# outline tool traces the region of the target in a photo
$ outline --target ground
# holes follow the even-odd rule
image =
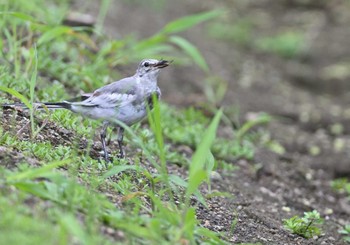
[[[346,197],[335,194],[330,187],[330,181],[337,177],[350,177],[349,147],[349,111],[347,105],[349,98],[349,72],[337,72],[336,69],[344,65],[349,69],[349,50],[347,45],[350,35],[350,7],[347,1],[339,1],[335,4],[325,1],[265,1],[221,1],[220,4],[214,1],[175,1],[166,6],[161,18],[152,19],[152,10],[134,9],[136,17],[131,25],[122,25],[124,16],[120,8],[116,10],[119,14],[107,19],[107,27],[112,32],[127,33],[130,29],[134,29],[145,35],[162,25],[162,20],[168,20],[179,15],[210,9],[219,5],[229,12],[223,18],[223,23],[235,23],[244,20],[250,21],[255,28],[249,38],[274,35],[280,31],[297,31],[306,36],[307,41],[295,57],[286,59],[280,56],[235,43],[233,38],[224,40],[217,38],[208,38],[209,25],[187,33],[188,38],[200,48],[209,64],[214,75],[222,76],[228,83],[227,93],[222,103],[227,107],[239,107],[242,121],[249,113],[263,111],[277,117],[269,126],[272,137],[280,142],[286,149],[285,154],[279,155],[263,149],[257,151],[254,162],[240,161],[231,162],[241,167],[232,174],[221,173],[222,179],[214,183],[213,188],[234,194],[235,198],[231,201],[213,201],[210,205],[210,212],[204,209],[198,214],[206,226],[215,230],[228,231],[235,215],[239,221],[232,232],[232,242],[260,242],[264,244],[342,244],[337,231],[340,227],[349,222],[350,213],[349,203]],[[166,74],[166,81],[161,84],[165,101],[183,107],[203,102],[204,98],[202,91],[205,75],[191,67],[189,68],[175,68]],[[282,219],[314,209],[319,211],[326,220],[324,234],[318,239],[309,241],[289,233],[283,228]],[[254,171],[253,164],[260,164],[260,170]],[[341,132],[333,132],[338,124],[341,128]],[[290,207],[290,212],[283,211],[283,207]],[[130,4],[125,7],[131,9],[134,5]],[[336,146],[338,142],[342,142],[340,148]],[[115,29],[115,23],[120,23]]]
[[[258,1],[193,1],[168,1],[159,9],[134,3],[123,2],[112,6],[107,15],[105,22],[106,31],[111,36],[122,36],[134,31],[145,37],[155,32],[170,20],[185,15],[211,9],[219,6],[226,11],[219,22],[220,26],[247,21],[249,34],[241,36],[230,35],[230,28],[220,32],[217,26],[203,25],[186,33],[186,37],[201,50],[210,67],[209,76],[220,77],[227,86],[225,97],[219,104],[228,109],[226,114],[241,124],[251,116],[261,112],[266,112],[275,118],[267,126],[270,136],[284,147],[285,151],[279,154],[263,147],[257,149],[253,160],[236,159],[228,163],[239,167],[233,171],[218,170],[218,177],[213,180],[212,189],[232,194],[233,198],[216,197],[208,200],[208,209],[199,205],[196,214],[203,226],[215,231],[227,232],[229,242],[236,243],[286,244],[344,244],[338,230],[346,224],[350,223],[350,202],[344,194],[337,194],[329,185],[334,178],[350,177],[349,149],[350,137],[350,112],[348,108],[350,86],[349,82],[350,76],[348,41],[350,37],[350,6],[348,1],[304,1],[292,0],[274,1],[270,0]],[[207,74],[194,66],[173,66],[161,74],[162,100],[181,108],[192,106],[205,110],[207,99],[204,95],[203,90]],[[283,227],[283,219],[317,209],[325,220],[320,237],[308,239],[292,234]],[[305,38],[303,44],[286,51],[268,47],[268,41],[254,42],[263,38],[275,36],[282,31],[300,34]],[[68,145],[73,133],[49,123],[40,134],[56,144]],[[185,175],[186,169],[173,164],[169,170]],[[85,8],[90,14],[95,15],[96,3],[92,3]],[[13,153],[6,153],[0,149],[1,158],[13,157]],[[225,126],[218,128],[218,134],[225,135]],[[92,155],[97,153],[100,147],[97,143],[93,148]],[[239,110],[239,119],[234,119],[236,115],[230,112]],[[16,152],[14,159],[19,159],[25,157]],[[124,21],[132,13],[132,21]],[[84,148],[85,142],[78,142]],[[52,130],[57,133],[53,138]],[[203,192],[208,191],[203,186]],[[79,1],[75,1],[77,7]],[[234,219],[236,224],[232,226]]]

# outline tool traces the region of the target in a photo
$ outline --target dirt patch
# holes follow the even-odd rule
[[[275,1],[267,0],[258,2],[254,1],[223,1],[219,3],[211,1],[174,1],[167,3],[161,12],[131,4],[117,5],[116,9],[130,8],[142,18],[133,19],[133,25],[141,36],[148,36],[153,29],[146,28],[144,25],[160,28],[162,24],[174,18],[220,6],[230,11],[228,17],[233,23],[243,18],[251,20],[255,26],[253,38],[261,36],[272,36],[282,30],[296,30],[302,33],[306,39],[302,52],[292,59],[286,59],[229,42],[207,38],[207,30],[200,28],[190,31],[186,35],[204,54],[214,74],[223,77],[228,83],[227,94],[223,103],[226,107],[239,107],[242,121],[247,113],[264,111],[278,117],[276,121],[269,126],[272,136],[286,148],[286,154],[279,156],[263,150],[258,152],[254,162],[241,161],[232,163],[240,166],[240,170],[229,175],[222,171],[222,180],[215,183],[214,188],[234,194],[236,198],[232,201],[214,201],[208,210],[198,210],[198,216],[206,227],[214,230],[230,232],[232,228],[230,242],[260,242],[264,244],[343,244],[337,230],[343,225],[350,222],[346,198],[334,193],[330,188],[330,180],[341,176],[350,177],[349,148],[349,112],[347,108],[349,88],[349,76],[346,72],[338,73],[336,69],[345,70],[349,55],[348,42],[350,35],[350,7],[347,1],[339,1],[335,4],[331,4],[326,1]],[[161,84],[164,100],[171,104],[186,106],[205,101],[202,91],[205,75],[193,67],[180,68],[172,67],[162,74],[166,79]],[[282,223],[282,219],[314,209],[318,210],[326,220],[323,230],[324,234],[319,238],[308,240],[291,234],[284,229]],[[107,17],[106,24],[109,32],[113,35],[116,29],[111,24],[119,22],[118,35],[130,33],[130,26],[118,21],[128,17],[121,13],[111,18]],[[236,216],[238,222],[233,230],[231,225]],[[260,169],[255,170],[255,164],[260,164]]]

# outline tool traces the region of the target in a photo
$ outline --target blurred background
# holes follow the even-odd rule
[[[350,99],[350,51],[349,47],[350,31],[350,2],[346,0],[341,1],[287,0],[275,1],[271,0],[255,1],[240,0],[204,1],[147,1],[135,0],[131,1],[72,1],[71,10],[91,15],[94,18],[101,15],[101,6],[106,6],[102,28],[109,37],[117,39],[133,38],[146,39],[158,32],[169,22],[182,17],[215,10],[219,12],[217,16],[180,34],[194,45],[203,56],[208,65],[208,69],[203,69],[190,59],[179,58],[172,67],[163,73],[160,84],[163,92],[163,99],[170,104],[182,106],[195,105],[200,107],[212,105],[224,105],[229,116],[233,119],[238,112],[239,121],[245,120],[259,112],[263,111],[276,116],[280,119],[270,125],[273,136],[283,143],[284,147],[290,152],[314,157],[308,159],[314,166],[333,170],[336,175],[349,175],[348,153],[350,126],[350,111],[347,105]],[[130,73],[134,66],[128,69]]]
[[[205,92],[206,86],[225,87],[226,93],[224,104],[236,106],[245,111],[258,111],[263,110],[305,121],[318,118],[323,114],[342,114],[346,108],[339,109],[348,102],[350,69],[348,41],[350,34],[348,26],[350,22],[349,1],[338,1],[334,2],[305,0],[261,1],[165,1],[113,1],[72,1],[71,11],[87,14],[101,24],[101,29],[112,39],[146,39],[158,32],[169,22],[181,17],[214,10],[221,11],[216,17],[181,34],[193,44],[203,55],[209,67],[209,71],[203,71],[197,66],[183,60],[175,61],[179,65],[168,70],[161,85],[164,92],[164,99],[171,103],[183,105],[206,101]],[[132,65],[130,72],[134,69]]]

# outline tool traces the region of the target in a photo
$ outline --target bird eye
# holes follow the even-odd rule
[[[144,65],[146,67],[150,66],[149,65],[149,62],[145,62]]]

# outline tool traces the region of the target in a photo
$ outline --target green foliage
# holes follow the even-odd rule
[[[36,142],[24,141],[20,141],[6,132],[2,132],[0,131],[3,135],[0,135],[0,144],[10,146],[15,148],[30,156],[33,156],[41,160],[51,161],[64,159],[68,157],[72,157],[74,155],[72,151],[71,147],[60,145],[56,147],[52,146],[50,142]]]
[[[6,92],[10,94],[20,100],[23,104],[29,108],[32,108],[32,105],[26,97],[21,94],[17,91],[13,89],[2,86],[0,86],[0,90],[4,92]]]
[[[206,12],[183,17],[168,23],[165,27],[155,34],[149,38],[136,43],[131,44],[128,52],[128,57],[139,59],[145,57],[158,55],[161,52],[167,53],[171,52],[175,53],[176,50],[173,45],[166,44],[168,42],[172,43],[185,52],[191,59],[194,62],[201,68],[205,71],[208,71],[208,66],[205,60],[201,54],[195,46],[185,39],[175,34],[189,29],[198,24],[211,19],[218,17],[223,11],[214,10],[212,11]],[[176,61],[183,60],[183,57],[177,57]]]
[[[80,117],[75,115],[73,116],[72,112],[65,110],[56,110],[52,112],[49,112],[49,119],[64,127],[68,129],[73,130],[78,134],[84,136],[91,137],[91,134],[95,132],[95,129],[99,126],[99,122],[98,121],[86,120]],[[42,117],[47,117],[47,115],[43,115]]]
[[[175,143],[184,144],[195,147],[199,142],[199,132],[205,132],[205,127],[209,121],[201,112],[192,108],[187,109],[179,112],[166,105],[163,105],[162,113],[162,117],[164,121],[163,126],[163,131],[165,136],[170,139]]]
[[[192,160],[190,165],[188,183],[186,194],[187,203],[189,203],[190,197],[194,192],[198,190],[199,185],[207,178],[208,173],[206,170],[209,166],[207,165],[209,160],[212,156],[210,150],[216,136],[216,132],[222,115],[222,111],[220,109],[205,132],[201,141],[198,145],[196,150],[193,155]],[[211,167],[210,171],[213,168]]]
[[[126,63],[132,61],[138,61],[146,57],[166,57],[170,59],[177,56],[177,62],[191,60],[197,64],[203,69],[208,71],[208,66],[198,49],[192,44],[177,34],[203,22],[219,16],[220,11],[213,11],[184,17],[169,23],[160,31],[147,39],[139,40],[132,36],[121,40],[112,40],[97,42],[85,32],[87,28],[65,26],[58,23],[47,25],[45,21],[41,22],[26,13],[11,11],[13,7],[21,9],[20,6],[8,4],[9,12],[1,12],[4,17],[0,25],[4,27],[2,31],[5,38],[1,45],[10,51],[3,54],[5,60],[14,67],[16,80],[3,81],[3,85],[14,86],[26,96],[25,88],[29,88],[19,79],[24,79],[29,84],[34,84],[35,80],[27,78],[27,72],[33,65],[38,66],[34,71],[46,75],[38,80],[37,85],[44,89],[49,87],[50,82],[44,81],[49,77],[59,81],[66,86],[73,88],[72,93],[81,90],[90,91],[111,81],[111,74],[108,67]],[[22,39],[30,43],[36,43],[38,57],[34,58],[31,46],[24,45]],[[101,9],[100,22],[103,22],[103,14]],[[27,36],[16,35],[18,33],[28,33]],[[108,5],[108,1],[104,1],[104,9]],[[29,22],[28,26],[22,25]],[[102,35],[100,38],[106,40]],[[113,79],[118,76],[114,75]],[[13,31],[15,35],[11,35]]]
[[[331,184],[332,189],[340,193],[347,193],[350,198],[350,183],[347,178],[340,178],[332,181]]]
[[[200,203],[205,204],[205,199],[200,191],[200,186],[207,183],[210,189],[210,174],[213,169],[222,166],[232,170],[233,165],[218,161],[215,157],[251,158],[254,153],[252,127],[263,123],[247,123],[238,132],[239,137],[227,139],[217,138],[216,133],[221,118],[226,118],[219,109],[212,120],[193,108],[180,110],[155,102],[155,108],[149,115],[149,126],[135,125],[132,129],[124,124],[128,146],[141,149],[142,153],[132,155],[126,160],[115,160],[111,163],[104,163],[82,153],[73,140],[83,138],[93,139],[100,122],[82,119],[65,110],[49,111],[36,111],[32,104],[36,101],[54,101],[66,99],[83,91],[90,91],[121,77],[116,67],[138,61],[146,57],[174,59],[176,63],[193,62],[205,72],[209,71],[208,65],[197,47],[181,36],[181,32],[189,30],[199,24],[213,19],[223,13],[217,10],[195,14],[171,21],[149,38],[139,39],[135,34],[122,39],[112,40],[104,36],[102,27],[110,1],[103,1],[95,28],[63,26],[62,21],[70,8],[70,1],[15,0],[4,3],[0,21],[0,76],[2,96],[0,102],[5,103],[15,100],[22,102],[30,109],[33,138],[18,137],[0,127],[0,145],[12,152],[20,151],[23,156],[36,160],[21,164],[14,160],[11,170],[0,167],[0,230],[7,231],[0,234],[0,240],[10,244],[114,244],[119,241],[124,244],[225,244],[220,234],[201,227],[196,215],[196,206],[191,201],[194,195]],[[60,144],[41,132],[47,121],[70,130],[73,134],[69,144]],[[182,178],[177,173],[169,174],[167,165],[174,162],[189,168],[188,176]],[[212,101],[219,102],[224,97],[225,85],[208,90]],[[179,145],[189,145],[189,152],[182,154],[176,150]],[[218,193],[208,193],[213,196]]]
[[[252,132],[252,128],[266,124],[272,120],[271,116],[265,114],[261,114],[256,119],[245,122],[239,129],[235,131],[231,138],[216,138],[211,149],[214,155],[222,159],[232,160],[240,158],[252,159],[254,155],[254,150],[257,145],[261,145],[270,149],[281,155],[284,151],[284,148],[276,142],[272,140],[263,133],[256,133]],[[190,108],[180,111],[176,110],[166,105],[162,105],[163,130],[165,137],[177,144],[185,144],[194,149],[199,143],[199,139],[198,135],[206,130],[205,127],[209,124],[208,120],[201,111]]]
[[[40,168],[32,169],[28,169],[28,170],[13,174],[8,176],[6,179],[7,182],[20,181],[24,179],[33,179],[45,176],[48,173],[53,169],[66,164],[70,161],[68,160],[62,160],[64,161],[59,161],[48,164]]]
[[[152,114],[149,109],[148,107],[148,118],[150,125],[151,128],[155,136],[156,142],[159,150],[159,154],[163,171],[166,171],[166,159],[164,147],[164,141],[162,132],[161,115],[160,108],[158,100],[156,96],[152,96],[154,97],[152,98],[154,107]]]
[[[238,141],[241,141],[242,139],[247,133],[250,129],[258,125],[259,125],[265,124],[271,121],[271,116],[270,116],[266,114],[260,114],[256,119],[247,121],[244,125],[242,125],[236,133],[236,137]]]
[[[2,193],[0,197],[0,213],[1,217],[0,222],[0,240],[5,244],[27,244],[31,245],[38,244],[53,244],[58,241],[64,242],[64,237],[60,236],[60,232],[57,226],[48,219],[42,215],[36,215],[33,217],[30,213],[29,207],[22,205],[14,205],[18,203]],[[43,230],[46,230],[45,235],[43,235]]]
[[[173,43],[179,47],[184,50],[184,52],[188,54],[188,56],[192,58],[193,61],[203,70],[207,72],[209,72],[209,68],[204,58],[199,51],[195,46],[185,39],[181,37],[177,36],[173,36],[171,37],[170,37],[169,41]]]
[[[240,45],[248,46],[252,43],[253,37],[252,33],[253,31],[253,25],[250,21],[243,19],[241,20],[235,21],[234,24],[229,24],[221,21],[221,22],[214,23],[210,24],[208,29],[211,36],[225,40],[232,41]]]
[[[212,149],[215,154],[222,159],[233,160],[241,158],[250,159],[252,159],[254,155],[255,149],[253,142],[249,140],[245,140],[241,142],[239,142],[235,140],[230,140],[222,138],[218,138],[215,142]]]
[[[348,225],[345,225],[343,229],[339,230],[339,233],[343,235],[343,240],[347,242],[348,243],[350,243],[350,224],[346,224]]]
[[[228,18],[221,18],[220,20],[211,23],[208,29],[211,36],[227,41],[233,42],[242,46],[265,52],[276,54],[284,58],[292,58],[298,55],[303,51],[305,39],[302,33],[293,30],[283,31],[273,36],[268,36],[268,37],[259,35],[260,32],[257,29],[257,25],[252,20],[248,19],[229,20]]]
[[[277,35],[273,37],[268,37],[262,38],[257,40],[255,44],[256,48],[263,51],[268,52],[274,53],[281,56],[285,58],[292,58],[299,54],[302,50],[304,41],[304,38],[302,34],[297,32],[287,31],[289,32],[284,32]]]
[[[20,241],[25,240],[24,244],[44,244],[52,238],[66,245],[72,239],[77,239],[80,244],[92,244],[102,242],[102,238],[99,234],[99,223],[95,221],[102,216],[106,208],[113,208],[113,205],[109,203],[102,195],[95,194],[89,191],[84,187],[78,184],[76,180],[69,179],[56,171],[53,171],[54,168],[68,164],[69,160],[50,163],[38,168],[20,168],[21,170],[17,172],[9,172],[1,191],[0,199],[1,205],[0,212],[2,218],[0,224],[1,230],[8,229],[9,233],[1,233],[2,241],[13,241],[13,244],[20,244]],[[83,226],[75,214],[79,211],[85,213],[85,219],[90,222]],[[31,200],[33,208],[25,206],[25,201]],[[41,233],[49,227],[49,236],[44,236]],[[5,173],[3,169],[0,169],[1,176]],[[52,207],[48,210],[44,207],[48,205]],[[12,207],[8,206],[10,201]],[[73,228],[76,224],[78,227]]]
[[[214,107],[213,110],[215,110],[218,105],[220,105],[224,98],[226,94],[228,87],[228,81],[224,80],[220,77],[214,76],[209,76],[205,81],[205,85],[203,91],[208,101],[208,105],[207,103],[208,108]]]
[[[321,234],[321,229],[319,226],[323,223],[323,219],[321,218],[319,213],[315,210],[311,211],[313,212],[304,212],[304,216],[303,217],[295,216],[289,219],[285,219],[283,222],[285,227],[293,233],[301,236],[308,239]]]

